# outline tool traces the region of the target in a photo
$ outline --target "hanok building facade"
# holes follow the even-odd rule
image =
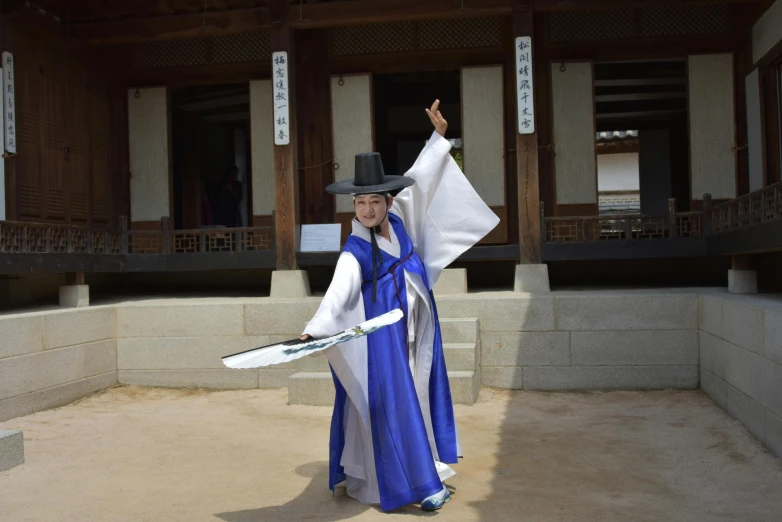
[[[77,286],[105,274],[194,273],[263,269],[287,275],[334,265],[336,254],[297,253],[298,230],[301,224],[343,223],[343,237],[352,214],[351,200],[325,194],[326,184],[353,176],[353,154],[379,150],[388,174],[402,174],[411,165],[433,129],[422,110],[439,97],[456,159],[479,194],[500,218],[498,227],[454,265],[468,268],[471,283],[537,291],[571,283],[696,284],[724,281],[731,265],[752,291],[754,269],[760,269],[761,284],[775,284],[775,250],[782,248],[781,135],[782,1],[550,0],[345,0],[325,1],[201,0],[117,2],[41,0],[4,3],[2,34],[14,96],[16,149],[6,146],[3,219],[0,225],[0,267],[11,295],[20,274],[65,274]],[[226,171],[238,166],[241,191],[225,229]]]

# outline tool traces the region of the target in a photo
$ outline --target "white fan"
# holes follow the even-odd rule
[[[292,361],[341,343],[367,335],[398,321],[403,317],[402,309],[395,309],[330,337],[305,341],[294,339],[280,343],[269,345],[222,357],[222,361],[227,367],[237,369],[246,369],[272,365]]]

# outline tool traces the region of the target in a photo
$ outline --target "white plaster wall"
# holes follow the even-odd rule
[[[273,93],[271,80],[256,80],[250,82],[251,141],[251,161],[253,204],[253,215],[264,216],[270,216],[275,209],[273,111]]]
[[[705,193],[710,193],[714,199],[728,199],[736,197],[736,162],[733,148],[735,144],[733,54],[690,56],[688,60],[689,82],[690,153],[691,167],[691,193],[693,199],[701,199]]]
[[[334,162],[340,166],[335,171],[335,180],[339,181],[354,178],[355,168],[355,155],[361,153],[372,152],[374,148],[371,93],[372,85],[370,74],[336,76],[331,78],[332,130],[334,153]],[[337,212],[344,213],[354,212],[351,196],[347,195],[339,195],[337,199]],[[339,84],[341,78],[343,85]]]
[[[782,38],[782,0],[777,0],[762,16],[754,26],[752,32],[753,54],[754,63],[760,61]]]
[[[598,191],[630,191],[639,190],[640,185],[639,178],[639,157],[638,153],[623,153],[619,154],[601,154],[597,156],[598,166]]]
[[[169,154],[167,89],[163,87],[138,89],[140,96],[136,97],[136,89],[128,89],[128,98],[130,170],[131,221],[158,221],[165,216],[169,216]]]
[[[593,84],[592,62],[582,62],[564,63],[565,71],[560,70],[562,63],[551,64],[554,129],[556,192],[557,204],[592,204],[597,202],[597,192]]]
[[[751,192],[762,188],[764,183],[763,169],[763,155],[760,98],[759,74],[757,68],[745,78],[746,92],[748,146],[749,176],[749,186]]]
[[[503,96],[503,67],[499,66],[466,68],[462,69],[462,94],[464,169],[465,176],[488,206],[505,206],[504,132],[503,125],[504,119]]]

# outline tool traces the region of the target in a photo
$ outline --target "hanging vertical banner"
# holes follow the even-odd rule
[[[0,157],[0,221],[6,220],[6,208],[5,185],[5,159]],[[4,142],[4,130],[0,127],[0,142]],[[0,67],[0,77],[2,77],[3,71],[3,67]]]
[[[287,52],[274,52],[272,62],[273,69],[272,73],[274,105],[274,133],[275,145],[288,145],[290,141],[289,130],[289,110],[290,94],[288,88],[288,63]]]
[[[13,55],[8,52],[2,52],[3,87],[4,120],[5,148],[6,152],[16,153],[16,132],[14,71],[13,62]]]
[[[517,37],[515,41],[516,53],[516,75],[517,101],[519,133],[524,134],[531,134],[535,132],[534,110],[532,58],[531,37]]]

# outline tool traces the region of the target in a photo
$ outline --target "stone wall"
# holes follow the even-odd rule
[[[0,421],[69,403],[88,394],[115,385],[117,378],[115,309],[111,307],[0,316]]]
[[[732,296],[725,293],[700,296],[700,347],[701,387],[721,408],[744,425],[746,429],[778,456],[782,457],[782,304],[760,297]]]
[[[442,298],[438,306],[441,317],[478,317],[480,326],[482,386],[516,389],[549,390],[698,388],[698,297],[695,293],[645,292],[557,292],[546,296],[503,293],[472,294],[461,298]]]

